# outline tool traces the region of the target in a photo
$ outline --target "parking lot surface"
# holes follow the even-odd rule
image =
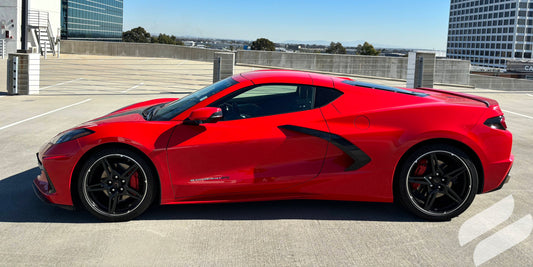
[[[118,223],[104,223],[94,218],[86,211],[69,211],[47,205],[38,200],[32,191],[31,182],[38,173],[35,153],[58,132],[133,103],[154,98],[179,97],[210,84],[212,80],[212,64],[185,60],[64,55],[61,59],[51,58],[41,61],[41,91],[40,95],[16,96],[0,95],[0,265],[8,266],[25,265],[135,265],[212,266],[316,266],[474,266],[474,254],[478,244],[533,212],[533,92],[511,92],[466,88],[436,87],[480,95],[498,100],[505,113],[508,126],[514,137],[513,150],[515,161],[510,182],[498,191],[477,196],[470,208],[460,216],[448,222],[428,222],[415,218],[395,204],[327,201],[290,201],[200,205],[184,205],[153,207],[134,221]],[[509,219],[461,247],[458,237],[460,227],[469,219],[510,195],[515,205]],[[484,266],[533,266],[533,237],[529,235],[521,242],[486,262]],[[405,86],[400,81],[362,80],[394,86]],[[235,72],[250,71],[251,67],[237,66]]]

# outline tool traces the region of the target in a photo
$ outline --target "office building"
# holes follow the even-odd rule
[[[123,19],[123,0],[61,0],[61,38],[72,40],[90,40],[113,41],[122,41]]]
[[[505,68],[507,60],[532,60],[533,14],[533,0],[451,0],[447,47],[447,57],[453,59],[460,59],[469,60],[474,65],[495,68]]]

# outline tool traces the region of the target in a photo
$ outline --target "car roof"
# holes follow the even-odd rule
[[[269,83],[290,83],[313,84],[313,81],[331,81],[336,78],[331,76],[314,73],[300,71],[288,70],[258,70],[260,71],[255,71],[243,73],[240,74],[240,76],[246,79],[251,81],[256,84]]]

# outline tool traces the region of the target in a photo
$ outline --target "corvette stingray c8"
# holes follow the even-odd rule
[[[65,207],[83,207],[100,219],[111,221],[129,220],[141,214],[152,204],[206,203],[296,199],[314,199],[351,201],[398,202],[415,215],[430,220],[449,220],[466,210],[477,194],[500,189],[508,179],[513,160],[511,152],[512,136],[507,129],[504,116],[497,102],[487,98],[433,89],[402,89],[360,82],[349,79],[303,72],[274,70],[238,74],[179,99],[157,99],[131,105],[61,133],[41,148],[37,155],[41,173],[33,182],[36,194],[44,201]]]

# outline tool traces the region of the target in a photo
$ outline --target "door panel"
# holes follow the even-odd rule
[[[269,191],[284,188],[310,180],[317,176],[322,166],[328,144],[326,140],[313,136],[279,127],[283,125],[292,125],[327,132],[327,126],[319,109],[315,109],[271,116],[205,123],[198,126],[190,125],[178,125],[170,138],[168,149],[168,162],[174,190],[177,198],[211,195],[243,194],[256,191]]]

